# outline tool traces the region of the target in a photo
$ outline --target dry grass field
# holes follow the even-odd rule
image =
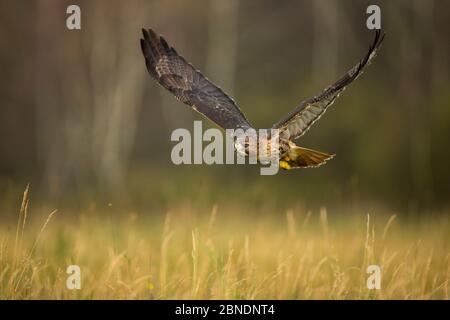
[[[411,222],[383,212],[353,213],[344,219],[332,219],[334,213],[324,207],[317,212],[294,209],[275,215],[271,212],[242,212],[238,208],[213,206],[206,212],[197,212],[187,204],[174,207],[161,218],[153,218],[150,213],[127,213],[120,218],[95,211],[80,213],[68,219],[62,218],[64,212],[55,211],[42,214],[29,203],[26,192],[16,224],[2,223],[0,227],[0,299],[448,299],[450,272],[450,228],[448,219],[441,215],[424,220]],[[372,264],[380,265],[382,273],[381,290],[367,290],[367,266]],[[73,264],[81,267],[81,290],[69,290],[66,286],[66,267]]]

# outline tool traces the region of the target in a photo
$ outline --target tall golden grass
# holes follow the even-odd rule
[[[42,219],[42,223],[30,222],[28,187],[24,193],[16,227],[3,223],[0,228],[0,299],[448,299],[450,274],[449,226],[447,217],[438,216],[418,222],[403,221],[400,217],[379,212],[346,215],[342,213],[336,218],[324,207],[316,212],[293,209],[277,214],[270,212],[251,213],[242,211],[238,208],[213,206],[208,212],[200,212],[178,205],[161,217],[148,212],[127,214],[123,217],[93,212],[81,212],[75,217],[68,218],[54,211]],[[81,267],[81,290],[70,290],[66,287],[67,267],[73,263]],[[380,265],[382,273],[381,290],[367,288],[367,265]]]

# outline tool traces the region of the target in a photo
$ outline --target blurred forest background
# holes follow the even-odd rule
[[[356,207],[367,209],[378,206],[407,213],[428,212],[444,212],[449,207],[450,183],[450,126],[449,57],[450,3],[444,0],[358,1],[343,0],[271,1],[204,0],[184,1],[70,1],[54,0],[24,1],[0,0],[0,168],[0,195],[2,216],[17,210],[20,192],[30,182],[34,201],[44,203],[53,208],[103,206],[112,205],[116,208],[166,208],[178,203],[190,203],[194,206],[236,203],[257,212],[259,207],[326,206]],[[177,101],[151,79],[146,70],[139,44],[142,28],[153,28],[164,36],[182,55],[234,98],[255,127],[268,128],[303,99],[318,93],[356,63],[365,53],[374,35],[366,27],[366,7],[377,3],[382,9],[382,25],[387,35],[379,56],[360,79],[349,87],[321,120],[298,143],[303,146],[338,154],[336,158],[320,169],[281,172],[275,176],[259,176],[259,166],[175,166],[170,161],[171,131],[178,127],[192,128],[194,121],[202,118]],[[82,29],[70,31],[66,27],[66,7],[77,3],[81,8]]]

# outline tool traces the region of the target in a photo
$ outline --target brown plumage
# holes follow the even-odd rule
[[[148,71],[155,80],[174,95],[178,99],[214,122],[223,129],[250,129],[251,125],[233,100],[217,86],[212,83],[181,56],[166,41],[162,36],[158,36],[152,29],[143,30],[143,37],[141,41],[141,47]],[[339,95],[347,86],[361,75],[364,69],[374,58],[384,38],[384,33],[376,29],[374,40],[367,53],[358,63],[336,82],[327,88],[318,95],[303,101],[293,110],[271,127],[279,130],[280,142],[279,148],[280,154],[280,168],[285,169],[290,169],[302,167],[314,167],[322,165],[334,155],[297,146],[293,141],[304,134],[325,112],[333,103]],[[256,150],[248,150],[248,144],[238,147],[238,152],[243,149],[247,155]]]

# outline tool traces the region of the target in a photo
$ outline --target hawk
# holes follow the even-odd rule
[[[246,130],[253,127],[231,97],[227,95],[224,91],[209,80],[198,70],[181,56],[163,37],[158,35],[151,29],[142,29],[143,37],[140,41],[142,52],[145,58],[146,66],[149,73],[158,83],[170,92],[178,99],[206,117],[223,129],[241,129]],[[298,146],[293,141],[302,136],[319,119],[351,82],[359,77],[375,56],[385,36],[380,30],[376,30],[374,39],[365,56],[352,68],[334,83],[317,95],[302,101],[298,106],[272,126],[272,129],[278,129],[279,167],[284,170],[299,168],[317,167],[332,159],[335,155]],[[241,154],[246,155],[256,152],[251,146],[256,146],[246,141],[235,144],[236,151]],[[270,135],[265,142],[270,145]]]

